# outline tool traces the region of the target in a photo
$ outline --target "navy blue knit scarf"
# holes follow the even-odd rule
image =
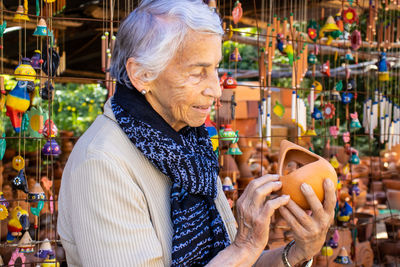
[[[173,183],[170,194],[171,210],[171,217],[174,232],[172,240],[172,266],[192,266],[197,265],[204,266],[220,251],[230,244],[228,235],[221,217],[215,205],[214,200],[217,196],[218,160],[212,149],[212,145],[204,125],[200,127],[185,127],[177,132],[157,113],[136,89],[132,90],[118,83],[116,92],[112,100],[112,109],[117,121],[122,129],[131,141],[145,156],[151,162],[163,173],[170,178]]]

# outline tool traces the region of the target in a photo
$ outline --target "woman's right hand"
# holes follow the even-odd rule
[[[248,185],[236,204],[237,208],[238,231],[235,240],[232,244],[243,250],[248,251],[248,253],[257,258],[261,254],[268,242],[271,218],[276,209],[289,203],[290,198],[288,195],[284,195],[271,200],[267,200],[268,196],[274,191],[281,189],[282,183],[278,181],[279,177],[278,175],[265,175],[254,180]]]

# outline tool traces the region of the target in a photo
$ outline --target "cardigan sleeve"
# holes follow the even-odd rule
[[[76,251],[66,251],[67,257],[73,262],[75,257],[84,266],[94,266],[98,267],[107,266],[137,266],[150,267],[163,266],[161,245],[157,237],[151,221],[144,194],[126,171],[108,160],[96,157],[87,159],[70,173],[67,192],[64,198],[64,206],[68,207],[68,215],[76,248]]]

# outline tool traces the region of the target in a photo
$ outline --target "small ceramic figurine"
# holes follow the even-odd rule
[[[42,259],[50,258],[54,258],[55,256],[54,251],[53,251],[49,240],[46,238],[47,239],[43,240],[43,243],[41,243],[39,250],[34,256]]]
[[[242,9],[241,4],[239,1],[239,0],[235,2],[235,6],[232,12],[232,15],[234,23],[237,24],[241,18],[243,14],[243,10]]]
[[[330,246],[332,248],[337,248],[338,246],[338,242],[335,242],[335,240],[333,238],[332,236],[328,242],[328,246]]]
[[[17,67],[14,72],[17,81],[29,81],[34,82],[36,76],[36,72],[33,68],[30,63],[32,61],[28,58],[22,58],[22,63],[19,65]]]
[[[352,100],[354,96],[352,93],[347,92],[343,92],[342,95],[342,103],[345,104],[349,104]]]
[[[345,23],[352,24],[355,22],[358,22],[358,16],[355,10],[354,9],[349,7],[343,11],[343,15],[342,16]]]
[[[350,126],[351,130],[356,130],[361,128],[362,127],[358,118],[358,113],[356,112],[354,113],[350,113],[351,121]]]
[[[358,165],[360,162],[360,160],[357,153],[356,152],[352,152],[352,154],[350,158],[349,162],[354,165]]]
[[[309,209],[310,207],[299,187],[304,183],[307,183],[313,189],[320,201],[323,201],[324,195],[323,183],[325,179],[330,179],[335,185],[337,182],[337,175],[335,169],[330,165],[328,161],[304,148],[286,140],[283,140],[280,145],[280,149],[278,165],[278,173],[281,177],[282,187],[281,193],[284,194],[290,195],[291,199],[304,209]],[[284,176],[283,172],[289,162],[294,162],[299,163],[301,167]]]
[[[237,82],[233,77],[231,72],[228,72],[228,77],[225,79],[223,85],[225,90],[226,89],[235,89],[237,86]]]
[[[30,225],[29,222],[29,215],[27,211],[23,209],[20,206],[14,207],[11,212],[11,216],[8,222],[7,228],[8,226],[7,242],[12,242],[15,238],[16,236],[20,236],[22,230],[28,230]]]
[[[351,261],[349,257],[346,249],[344,248],[346,247],[342,247],[338,255],[335,259],[334,262],[340,264],[344,265],[348,265],[351,264]]]
[[[227,152],[226,153],[226,154],[231,155],[242,155],[242,153],[236,142],[234,143],[232,143],[229,148]]]
[[[227,124],[225,127],[220,129],[220,140],[225,141],[237,142],[238,138],[238,131],[234,132],[232,129],[230,124]]]
[[[241,54],[240,56],[239,50],[236,46],[234,50],[230,56],[230,61],[234,62],[238,62],[242,61]]]
[[[350,216],[353,212],[353,210],[351,206],[345,201],[344,202],[340,208],[339,211],[338,221],[342,222],[343,223],[348,222],[350,220]]]
[[[18,81],[16,87],[7,95],[6,102],[6,106],[7,110],[6,115],[10,118],[12,125],[14,128],[15,132],[19,133],[21,129],[20,128],[21,126],[23,113],[29,108],[30,104],[30,99],[29,94],[27,90],[27,86],[28,82],[26,81]]]
[[[308,56],[307,58],[308,64],[313,65],[315,65],[317,62],[317,58],[314,52],[311,51]]]
[[[12,167],[16,170],[18,171],[22,170],[25,166],[25,161],[22,156],[18,155],[18,156],[13,157],[12,163]]]
[[[35,246],[29,233],[29,231],[25,231],[24,235],[22,237],[18,243],[18,247],[20,252],[23,253],[30,253],[34,252],[34,246]]]
[[[378,64],[378,77],[379,81],[388,81],[389,79],[388,64],[386,60],[386,53],[384,52],[382,52],[379,59]]]
[[[31,57],[31,61],[30,63],[33,68],[33,69],[38,70],[42,69],[41,68],[41,64],[43,63],[43,60],[41,58],[41,51],[39,50],[35,50],[33,56]]]
[[[225,177],[223,181],[223,191],[227,191],[234,190],[233,184],[231,178],[229,177]]]
[[[330,103],[326,103],[323,108],[323,113],[325,118],[327,119],[331,119],[335,115],[335,111],[336,109],[334,105]]]
[[[61,150],[58,144],[57,144],[56,140],[52,139],[48,140],[42,149],[42,151],[43,155],[50,156],[50,155],[57,156],[61,154]]]
[[[357,179],[355,179],[352,182],[352,184],[349,188],[349,194],[351,195],[355,194],[356,196],[360,195],[361,191],[359,187],[358,188],[358,183]]]
[[[321,120],[323,117],[322,112],[316,107],[315,106],[312,114],[312,118],[314,118],[316,120]]]
[[[326,76],[330,77],[330,63],[328,59],[322,66],[321,69],[321,73],[326,75]]]
[[[338,135],[339,131],[339,129],[335,124],[334,126],[330,126],[329,128],[329,132],[332,137],[336,139]]]
[[[39,21],[37,26],[33,34],[33,36],[47,36],[49,35],[47,26],[46,22],[42,17]]]
[[[45,123],[44,126],[43,131],[42,133],[45,138],[52,138],[56,137],[58,133],[58,129],[53,121],[48,119]]]
[[[22,192],[27,193],[29,192],[28,190],[27,181],[25,176],[24,171],[25,170],[21,169],[18,175],[12,179],[11,183],[13,188],[19,190],[24,191]]]

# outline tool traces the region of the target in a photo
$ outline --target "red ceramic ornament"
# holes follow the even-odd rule
[[[351,46],[352,50],[358,50],[361,46],[362,43],[361,34],[358,30],[354,30],[351,35],[350,38]]]
[[[224,89],[235,89],[237,86],[237,81],[230,75],[232,74],[228,74],[228,76],[225,80],[223,85],[224,87]]]
[[[343,11],[343,19],[345,23],[347,23],[351,24],[355,22],[358,22],[358,16],[355,10],[354,9],[349,7],[349,8]]]
[[[322,66],[321,69],[321,73],[322,73],[328,76],[329,78],[330,76],[330,63],[328,59]]]
[[[236,1],[235,6],[232,12],[232,15],[234,23],[237,24],[241,18],[243,14],[243,9],[242,11],[241,3],[238,1]]]
[[[326,103],[323,108],[323,113],[325,118],[328,119],[332,119],[335,114],[335,107],[334,105],[330,103]]]
[[[57,133],[58,133],[58,129],[53,121],[48,119],[45,123],[44,126],[43,131],[43,135],[45,138],[56,137]]]

